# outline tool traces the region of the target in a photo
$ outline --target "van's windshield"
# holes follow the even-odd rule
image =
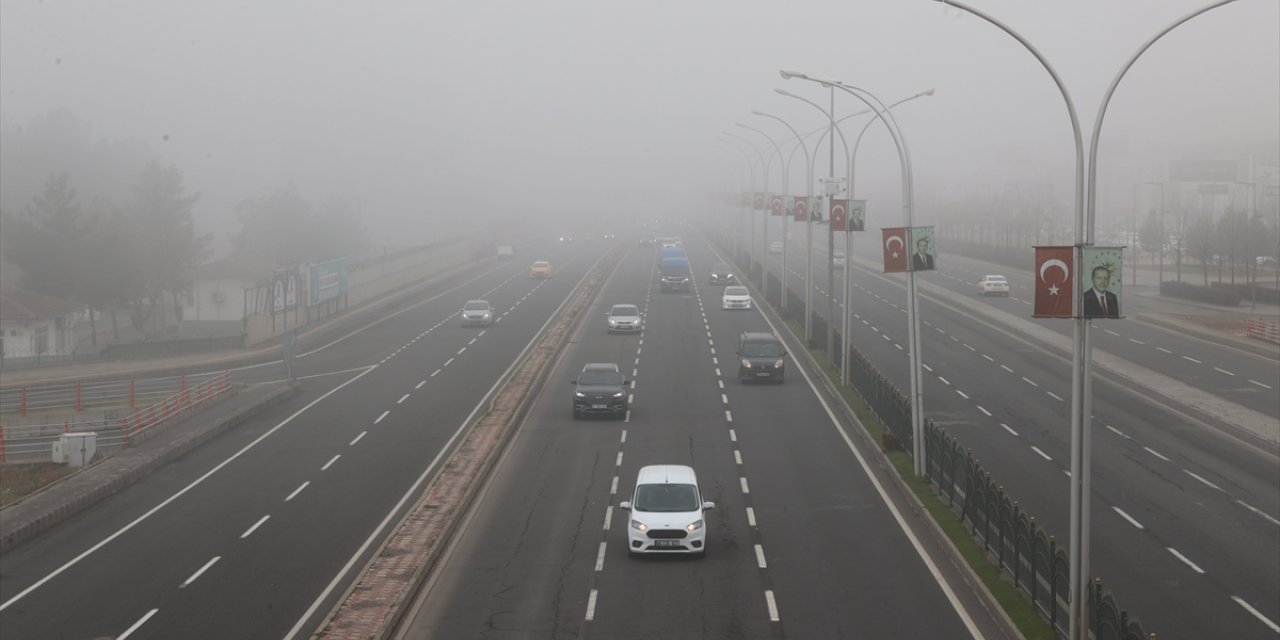
[[[638,486],[633,508],[639,511],[652,512],[687,512],[699,510],[700,506],[697,489],[694,485],[684,484],[648,484]]]
[[[772,342],[749,342],[742,345],[740,351],[742,356],[747,357],[780,357],[782,354],[782,349],[780,344]]]

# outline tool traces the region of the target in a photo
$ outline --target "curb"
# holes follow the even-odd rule
[[[212,437],[247,421],[254,416],[292,396],[301,388],[294,385],[277,389],[261,400],[232,415],[222,419],[211,426],[170,444],[153,457],[78,494],[0,536],[0,551],[8,551],[28,540],[131,485],[165,464],[189,452]],[[33,496],[56,488],[86,471],[108,469],[105,465],[113,459],[107,458],[42,490]],[[234,399],[243,389],[237,389],[226,401]],[[24,503],[19,503],[10,508],[16,509]]]

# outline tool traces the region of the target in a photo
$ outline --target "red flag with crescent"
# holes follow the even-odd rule
[[[1044,246],[1035,248],[1035,283],[1033,317],[1042,318],[1071,318],[1075,296],[1074,279],[1074,246]]]
[[[806,197],[793,197],[792,200],[791,212],[794,218],[798,222],[808,222],[808,209]]]
[[[758,210],[767,210],[767,199],[766,201],[767,194],[763,192],[754,192],[753,209]]]
[[[908,235],[906,226],[896,228],[883,228],[884,273],[904,272],[908,270],[908,261],[909,253],[906,242]]]
[[[830,226],[831,231],[847,231],[847,223],[848,199],[831,199]]]
[[[785,211],[785,199],[782,195],[776,194],[772,194],[770,197],[770,211],[772,216],[782,216]]]

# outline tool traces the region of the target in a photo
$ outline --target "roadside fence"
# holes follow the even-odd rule
[[[219,372],[152,378],[136,378],[96,382],[36,385],[24,386],[0,390],[0,416],[11,415],[26,416],[30,413],[40,413],[52,411],[72,411],[76,412],[107,409],[134,408],[147,405],[201,383],[210,378],[218,376]]]
[[[197,410],[231,389],[231,378],[229,370],[200,376],[198,381],[184,385],[177,391],[122,416],[111,416],[111,412],[106,412],[106,417],[89,420],[67,420],[44,424],[0,425],[0,462],[46,462],[51,460],[52,445],[65,433],[95,432],[98,452],[107,452],[129,447],[133,442],[147,437],[164,424]]]
[[[1247,337],[1265,341],[1274,344],[1280,344],[1280,321],[1270,319],[1258,318],[1249,318],[1246,324],[1246,333]]]

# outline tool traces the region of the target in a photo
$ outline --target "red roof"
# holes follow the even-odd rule
[[[0,322],[34,322],[45,321],[56,317],[80,312],[87,308],[87,305],[16,288],[0,288]]]

